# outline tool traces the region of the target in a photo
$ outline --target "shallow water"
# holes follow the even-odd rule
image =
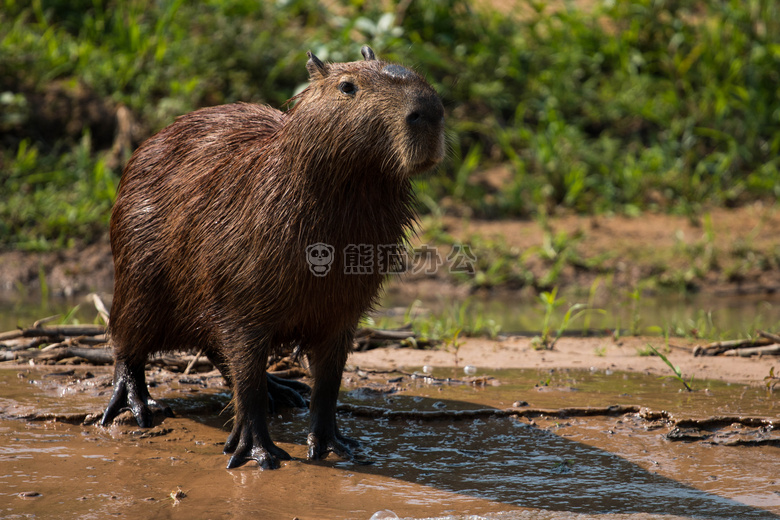
[[[567,333],[581,333],[584,328],[593,331],[621,330],[628,333],[661,335],[664,331],[687,335],[743,337],[759,329],[776,330],[780,328],[780,293],[765,295],[750,294],[744,295],[729,294],[720,296],[704,293],[660,293],[632,298],[627,291],[604,291],[589,305],[593,310],[571,320],[566,328]],[[466,325],[493,319],[503,333],[522,334],[538,334],[544,319],[545,308],[537,296],[528,291],[500,295],[478,294],[465,299],[439,296],[435,294],[417,293],[418,307],[438,316],[460,316],[461,308],[465,306]],[[551,322],[555,328],[560,324],[572,304],[588,305],[589,296],[578,289],[559,292],[557,299],[560,305],[554,310]],[[379,315],[394,314],[400,323],[408,312],[410,297],[408,293],[398,294],[391,289],[383,301],[384,310]]]
[[[297,460],[285,462],[279,471],[260,471],[253,464],[229,471],[220,449],[228,433],[228,415],[219,413],[230,398],[216,379],[192,378],[157,371],[149,373],[153,396],[164,398],[178,413],[148,430],[116,424],[108,428],[22,419],[33,412],[63,414],[99,412],[109,397],[109,370],[78,368],[72,375],[51,375],[51,371],[22,369],[0,371],[0,518],[102,518],[117,515],[133,518],[368,518],[385,508],[407,518],[480,516],[506,519],[569,518],[643,519],[648,518],[780,518],[779,446],[726,446],[703,442],[673,442],[663,438],[668,429],[629,414],[609,417],[558,417],[423,420],[419,418],[371,419],[341,413],[343,432],[362,441],[357,463],[332,457],[316,464],[305,460],[308,412],[287,410],[271,419],[272,436]],[[390,395],[357,387],[388,388],[384,380],[370,379],[347,385],[340,399],[344,403],[403,411],[438,411],[511,407],[518,400],[537,408],[631,404],[666,410],[676,417],[743,415],[778,419],[777,396],[759,388],[699,381],[699,393],[681,393],[674,382],[640,374],[570,371],[511,370],[482,373],[485,385],[476,386],[405,377],[395,385],[401,390]],[[440,379],[459,374],[453,369],[437,369],[433,375]],[[186,495],[177,502],[169,496],[180,487]],[[20,492],[40,494],[22,499]]]
[[[591,306],[597,309],[571,321],[565,331],[577,334],[585,328],[591,331],[609,331],[617,329],[627,333],[660,334],[664,331],[708,337],[743,337],[747,334],[754,334],[756,329],[780,330],[780,293],[769,295],[736,295],[714,296],[710,294],[666,294],[644,295],[635,300],[624,293],[609,293],[598,298]],[[536,296],[526,291],[516,295],[477,295],[464,299],[425,294],[418,294],[417,312],[426,311],[436,316],[458,316],[462,307],[467,309],[465,326],[481,321],[492,320],[502,333],[538,334],[544,319],[544,307]],[[43,299],[30,295],[24,298],[16,294],[0,292],[0,331],[29,326],[39,318],[56,315],[62,317],[70,315],[81,323],[95,322],[97,314],[89,296]],[[398,295],[397,287],[404,282],[392,283],[374,318],[390,326],[401,325],[409,312],[411,300],[409,294]],[[555,310],[551,323],[557,328],[571,304],[588,302],[588,295],[570,291],[557,295],[562,304]],[[100,294],[109,307],[111,295],[108,291]]]

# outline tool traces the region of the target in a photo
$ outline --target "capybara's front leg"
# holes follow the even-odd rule
[[[347,357],[352,344],[352,333],[350,332],[332,344],[324,345],[319,345],[309,350],[308,355],[314,379],[311,401],[311,417],[310,432],[308,438],[308,458],[314,460],[324,458],[329,451],[343,457],[352,458],[352,451],[350,446],[358,446],[358,442],[340,434],[337,426],[336,417],[337,400],[343,372]]]
[[[150,397],[145,379],[145,361],[139,361],[133,362],[119,358],[115,362],[115,367],[112,397],[102,417],[101,425],[106,426],[125,408],[130,408],[139,426],[144,427],[151,427],[153,414],[150,408],[159,408],[165,416],[172,417],[173,413],[169,407],[159,404]]]

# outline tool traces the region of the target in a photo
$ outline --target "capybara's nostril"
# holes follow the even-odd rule
[[[406,117],[406,123],[411,126],[417,126],[424,123],[432,125],[438,125],[442,120],[444,113],[442,104],[438,98],[422,98],[417,101],[414,108]]]

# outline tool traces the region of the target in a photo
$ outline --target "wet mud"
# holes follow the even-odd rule
[[[354,461],[333,457],[317,463],[306,461],[307,410],[283,410],[270,420],[271,434],[294,458],[275,471],[260,471],[254,464],[228,471],[221,447],[229,431],[228,393],[216,373],[184,375],[157,369],[148,372],[152,395],[166,401],[178,416],[157,419],[152,429],[139,429],[130,418],[106,428],[92,424],[110,395],[110,367],[21,367],[0,370],[0,518],[340,518],[368,519],[386,509],[403,518],[467,518],[471,515],[499,519],[558,518],[651,519],[657,518],[780,519],[780,450],[775,423],[779,415],[776,395],[760,387],[701,381],[696,392],[680,392],[676,382],[642,374],[583,370],[522,370],[484,371],[466,379],[455,369],[438,368],[431,374],[351,372],[345,376],[340,419],[344,433],[363,443]],[[554,410],[615,406],[640,407],[644,412],[566,416]],[[700,434],[675,440],[673,432],[683,427]],[[725,416],[727,421],[684,421]],[[369,417],[369,410],[386,411],[385,416]],[[746,445],[733,440],[762,441]]]

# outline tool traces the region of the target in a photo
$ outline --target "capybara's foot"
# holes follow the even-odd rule
[[[269,409],[273,412],[283,407],[290,408],[307,408],[308,405],[303,396],[311,393],[311,388],[302,382],[280,378],[270,374],[266,374],[268,392],[269,394]]]
[[[173,417],[174,415],[170,407],[161,404],[150,398],[144,376],[143,365],[138,368],[131,368],[124,362],[118,361],[115,368],[114,387],[113,394],[101,420],[101,425],[106,426],[125,408],[130,408],[139,426],[146,428],[151,427],[153,422],[153,410],[161,412],[165,417]]]
[[[232,454],[226,469],[232,469],[243,465],[251,460],[255,460],[261,469],[276,469],[280,467],[280,460],[291,460],[291,456],[285,451],[275,445],[268,435],[264,436],[258,432],[252,432],[251,428],[236,423],[226,442],[224,448],[224,454]]]
[[[325,435],[319,436],[314,433],[310,433],[307,440],[308,444],[308,458],[311,460],[319,460],[326,457],[329,451],[343,458],[349,459],[353,459],[354,455],[350,446],[355,447],[359,445],[358,441],[347,437],[337,433],[333,435]]]

